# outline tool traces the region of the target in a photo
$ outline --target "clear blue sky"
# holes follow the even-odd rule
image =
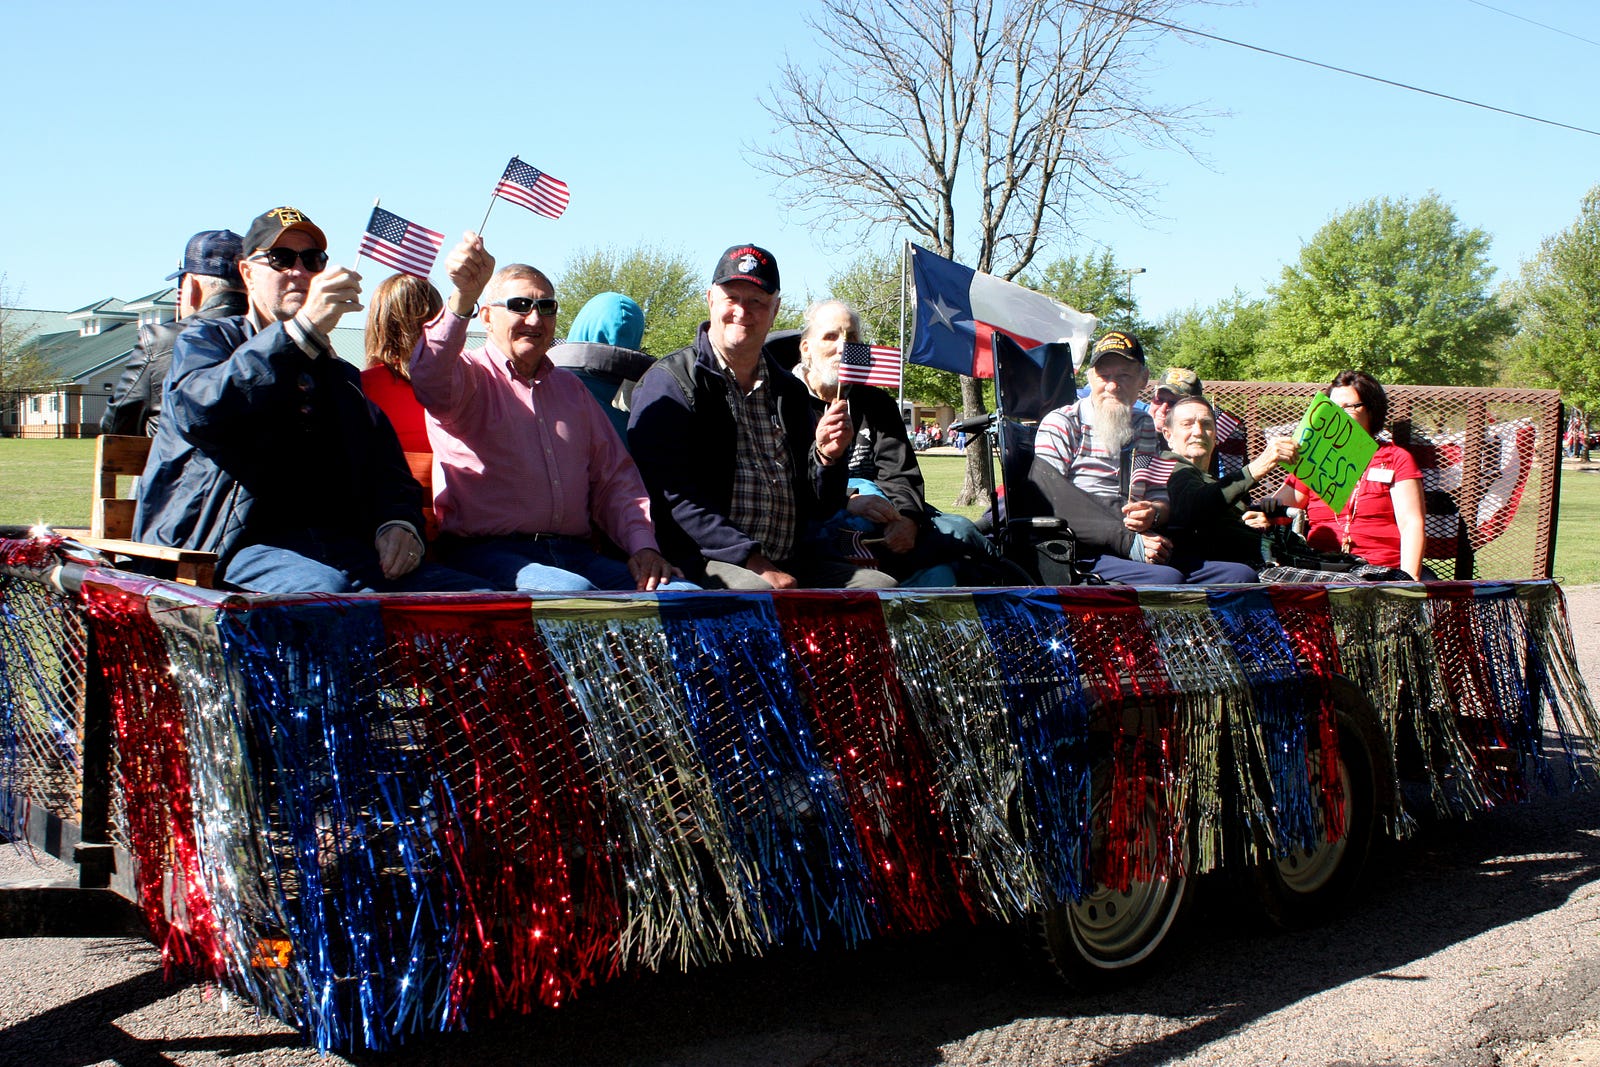
[[[801,19],[807,3],[743,6],[635,1],[552,4],[333,3],[321,5],[64,4],[29,1],[8,5],[0,48],[0,268],[13,303],[64,310],[107,296],[131,298],[161,287],[190,232],[223,225],[240,231],[257,212],[284,202],[304,209],[329,233],[334,258],[349,261],[372,202],[452,236],[481,223],[493,182],[512,153],[569,182],[573,205],[558,223],[499,202],[484,233],[491,252],[558,272],[577,249],[649,242],[709,267],[725,245],[753,239],[777,253],[790,300],[821,294],[850,257],[780,206],[772,179],[754,170],[741,149],[770,137],[772,122],[759,105],[785,52],[802,61],[817,54]],[[1110,214],[1085,220],[1084,241],[1057,254],[1112,251],[1122,265],[1146,267],[1134,286],[1146,316],[1217,300],[1236,288],[1259,294],[1327,218],[1370,196],[1418,197],[1436,190],[1467,224],[1489,231],[1501,279],[1576,216],[1580,196],[1600,178],[1600,137],[1545,127],[1215,43],[1170,41],[1160,47],[1150,86],[1165,103],[1199,103],[1219,112],[1195,144],[1207,165],[1174,153],[1139,155],[1137,165],[1158,183],[1149,224]],[[1193,7],[1182,18],[1213,33],[1575,125],[1600,128],[1594,86],[1600,48],[1462,0],[1263,0],[1225,8]],[[1492,5],[1600,42],[1600,7],[1589,0],[1494,0]]]

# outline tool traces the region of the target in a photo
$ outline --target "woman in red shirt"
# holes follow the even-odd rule
[[[383,281],[374,292],[367,322],[365,340],[367,367],[361,374],[363,393],[386,414],[394,427],[405,452],[431,453],[424,420],[424,409],[416,399],[410,381],[409,364],[424,327],[444,306],[439,291],[426,280],[407,274],[396,274]]]
[[[1421,472],[1411,455],[1393,442],[1382,442],[1342,512],[1336,514],[1301,481],[1290,475],[1277,496],[1286,506],[1306,508],[1309,525],[1307,540],[1318,550],[1350,552],[1376,565],[1398,568],[1415,577],[1421,576],[1425,534],[1425,509]],[[1389,405],[1383,387],[1366,372],[1346,370],[1335,376],[1326,394],[1375,438],[1385,425]]]

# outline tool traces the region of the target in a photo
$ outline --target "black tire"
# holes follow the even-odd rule
[[[1184,870],[1157,870],[1151,880],[1133,882],[1126,893],[1110,888],[1098,888],[1076,903],[1068,902],[1045,909],[1039,916],[1045,946],[1058,972],[1070,986],[1085,991],[1114,988],[1130,983],[1148,972],[1178,928],[1191,898],[1191,883]],[[1153,827],[1158,821],[1153,803],[1146,810]]]
[[[1319,924],[1347,909],[1357,895],[1373,847],[1384,790],[1388,782],[1380,773],[1390,762],[1389,749],[1370,709],[1351,687],[1335,689],[1339,753],[1337,764],[1345,799],[1345,832],[1334,841],[1323,841],[1311,851],[1297,850],[1287,856],[1256,863],[1253,870],[1258,896],[1268,920],[1280,929],[1295,930]]]

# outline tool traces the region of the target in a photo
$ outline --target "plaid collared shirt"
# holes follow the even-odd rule
[[[718,363],[727,381],[729,403],[737,428],[736,460],[730,522],[760,544],[763,554],[775,561],[788,560],[794,551],[798,518],[786,435],[779,423],[776,395],[769,383],[764,358],[758,363],[755,385],[746,394],[733,371],[718,354]]]

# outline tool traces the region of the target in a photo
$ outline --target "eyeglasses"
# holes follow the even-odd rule
[[[1363,409],[1366,405],[1362,402],[1356,402],[1337,405],[1347,412],[1351,412]]]
[[[533,311],[545,318],[556,316],[559,304],[556,298],[536,298],[524,296],[513,296],[500,301],[492,302],[485,306],[502,307],[516,315],[526,315]]]
[[[248,257],[251,261],[264,262],[275,271],[284,272],[292,269],[297,260],[310,273],[320,273],[330,261],[326,251],[319,249],[306,249],[297,252],[289,248],[273,247]]]

